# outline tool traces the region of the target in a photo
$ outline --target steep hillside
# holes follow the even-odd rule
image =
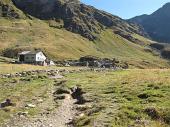
[[[163,58],[168,59],[170,59],[170,44],[168,43],[153,43],[149,45],[154,49],[158,50]]]
[[[24,12],[28,14],[43,20],[47,20],[52,19],[57,22],[59,20],[63,22],[63,27],[72,32],[81,34],[83,36],[89,39],[90,40],[95,40],[98,36],[99,33],[106,28],[111,28],[117,30],[123,30],[127,32],[136,33],[143,35],[143,31],[141,31],[139,27],[135,26],[135,27],[129,24],[125,21],[118,17],[105,12],[100,10],[98,10],[93,7],[83,4],[77,0],[27,0],[12,0],[14,4]]]
[[[46,10],[52,2],[48,0],[43,2],[39,0],[38,5],[35,1],[17,0],[12,1],[2,0],[4,1],[2,5],[8,6],[12,11],[12,12],[17,14],[19,16],[16,17],[8,15],[11,12],[1,11],[8,13],[5,15],[1,15],[0,20],[0,54],[9,57],[16,57],[17,53],[22,50],[39,49],[43,50],[47,55],[49,57],[55,60],[72,59],[77,59],[82,56],[89,55],[94,55],[94,56],[114,58],[128,62],[130,66],[143,68],[146,67],[154,68],[157,67],[168,67],[168,62],[159,57],[159,55],[154,53],[154,52],[146,46],[153,42],[137,34],[139,32],[143,33],[137,25],[129,24],[125,21],[119,18],[98,10],[92,7],[82,4],[78,2],[66,2],[58,0],[54,0],[54,2],[59,2],[62,8],[51,14],[51,7],[47,12]],[[56,6],[54,10],[59,8],[58,4],[53,4]],[[15,7],[13,3],[14,1],[18,8]],[[75,25],[72,24],[76,17]],[[42,9],[43,5],[45,5],[46,9]],[[72,4],[77,7],[72,8]],[[88,37],[92,36],[95,35],[95,38]],[[82,32],[79,28],[83,28]],[[98,17],[95,17],[97,12]],[[30,4],[29,7],[25,5]],[[111,25],[108,24],[110,20]],[[70,17],[64,17],[68,15]],[[95,24],[91,23],[95,21]],[[22,11],[18,9],[19,7]],[[72,18],[72,13],[74,15]],[[60,10],[60,13],[57,12]],[[105,19],[107,20],[105,23]],[[89,25],[90,22],[91,27]],[[96,30],[93,29],[97,28]]]
[[[170,26],[170,13],[169,15],[170,7],[170,3],[165,4],[162,8],[161,8],[156,11],[150,15],[144,15],[135,17],[129,20],[130,22],[134,22],[139,24],[144,27],[145,31],[148,33],[151,38],[157,41],[161,42],[170,43],[170,30],[169,32]]]
[[[44,51],[50,58],[63,60],[64,59],[77,59],[82,56],[88,55],[92,55],[102,57],[107,57],[112,58],[114,57],[126,61],[133,66],[144,67],[148,66],[152,67],[156,67],[167,66],[166,61],[158,57],[160,56],[156,56],[144,46],[151,42],[143,38],[143,40],[146,44],[143,46],[133,43],[125,39],[120,36],[113,33],[111,29],[106,30],[102,32],[99,36],[100,39],[94,41],[90,41],[77,34],[72,33],[64,29],[58,29],[49,27],[49,23],[47,22],[35,19],[36,20],[13,20],[11,21],[7,19],[0,19],[0,24],[4,24],[0,28],[1,33],[0,34],[0,48],[1,54],[6,54],[10,56],[14,55],[15,58],[17,52],[26,49],[40,49]],[[143,37],[137,36],[141,41]]]

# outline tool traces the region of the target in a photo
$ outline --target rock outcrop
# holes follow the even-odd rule
[[[19,18],[20,17],[18,13],[15,11],[13,7],[8,4],[4,4],[1,0],[0,2],[0,17],[4,17],[15,18]]]
[[[52,20],[57,21],[59,18],[59,20],[63,20],[64,24],[64,28],[72,32],[80,34],[84,37],[87,38],[92,41],[96,39],[98,35],[103,29],[108,28],[119,30],[123,30],[128,32],[133,33],[143,34],[138,26],[132,26],[135,24],[129,24],[124,20],[118,17],[105,12],[94,8],[94,7],[83,4],[78,0],[12,0],[16,7],[20,9],[25,13],[43,20]]]

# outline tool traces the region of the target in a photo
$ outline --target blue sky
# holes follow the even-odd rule
[[[145,14],[150,14],[155,11],[159,8],[163,6],[165,3],[170,2],[170,0],[81,0],[82,2],[86,4],[91,5],[99,9],[104,10],[113,14],[121,17],[122,18],[127,19],[138,15]]]

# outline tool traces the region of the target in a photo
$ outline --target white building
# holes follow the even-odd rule
[[[39,51],[24,51],[18,54],[19,60],[19,62],[24,63],[32,64],[43,65],[43,66],[48,64],[46,62],[47,59],[43,52]]]

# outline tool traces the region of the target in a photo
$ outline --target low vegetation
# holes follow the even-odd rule
[[[54,85],[56,92],[53,94],[55,102],[64,99],[63,93],[69,93],[69,88],[77,86],[82,89],[83,93],[82,97],[84,100],[82,106],[77,107],[77,109],[82,115],[78,116],[73,122],[75,126],[80,127],[84,126],[89,127],[96,125],[99,125],[113,127],[142,126],[149,127],[168,127],[170,124],[170,107],[169,109],[170,103],[169,101],[170,97],[170,82],[169,78],[170,74],[170,69],[131,69],[129,70],[124,70],[97,72],[90,71],[84,72],[76,72],[65,74],[64,80],[58,80],[54,82],[54,80],[49,78],[43,73],[36,75],[24,76],[26,77],[4,78],[0,79],[0,103],[6,99],[11,99],[14,106],[7,107],[0,110],[0,123],[2,123],[6,120],[10,119],[11,117],[19,112],[28,112],[30,118],[31,117],[41,112],[43,108],[38,105],[34,108],[26,108],[25,105],[28,104],[37,104],[39,99],[43,99],[44,103],[48,103],[48,109],[53,110],[51,106],[54,105],[48,102],[50,98],[48,94],[51,90]],[[75,68],[66,68],[69,69],[77,69]]]
[[[29,76],[21,78],[8,78],[0,79],[0,102],[2,102],[7,99],[9,99],[12,101],[13,105],[13,106],[2,108],[4,109],[0,109],[0,125],[7,120],[11,118],[11,115],[15,115],[20,112],[29,112],[27,113],[31,116],[35,115],[39,112],[41,111],[41,107],[29,108],[26,107],[27,104],[31,104],[34,103],[34,104],[38,103],[38,99],[48,100],[48,91],[51,90],[52,82],[52,81],[46,78],[46,77],[42,75],[36,76]]]
[[[82,67],[65,67],[49,66],[41,66],[37,65],[21,64],[12,64],[5,62],[7,61],[3,59],[5,58],[1,59],[1,56],[0,58],[0,74],[8,74],[9,72],[9,74],[13,73],[11,74],[24,71],[40,70],[45,70],[60,69],[66,69],[70,70],[74,69],[76,70]],[[11,59],[8,60],[11,61]]]
[[[15,64],[11,64],[4,63],[0,64],[0,74],[14,73],[19,72],[33,70],[35,70],[40,69],[38,70],[43,69],[47,69],[47,67],[38,66],[30,65],[23,64],[21,65],[17,64],[19,65]]]
[[[74,86],[75,84],[79,86],[83,89],[86,94],[83,96],[90,102],[86,104],[90,104],[91,106],[83,110],[85,114],[83,117],[78,118],[76,122],[76,126],[88,126],[90,127],[96,125],[119,127],[135,126],[156,127],[168,127],[170,124],[170,107],[169,109],[170,103],[170,87],[169,82],[170,70],[138,70],[125,70],[113,72],[107,72],[103,73],[97,72],[76,73],[67,75],[68,80],[67,85],[70,87]]]

